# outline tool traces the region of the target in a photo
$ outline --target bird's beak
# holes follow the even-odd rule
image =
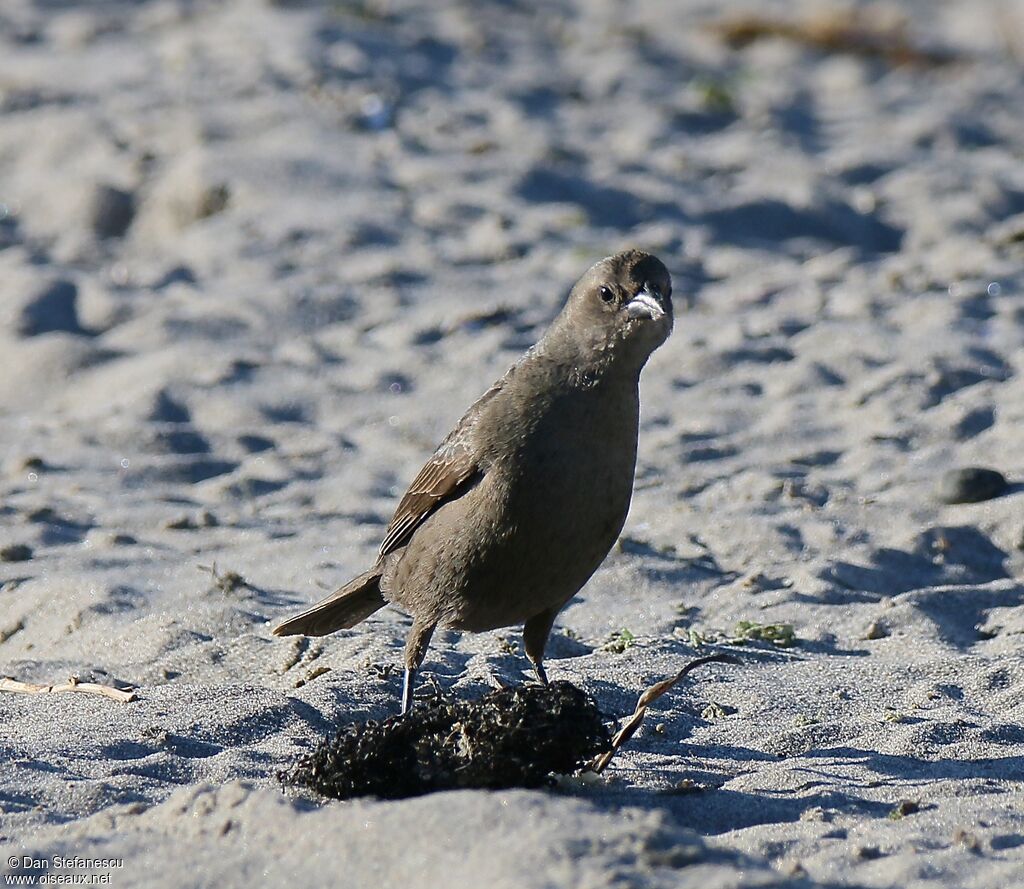
[[[665,310],[662,306],[658,294],[645,287],[628,302],[625,307],[627,315],[630,319],[660,320],[665,314]]]

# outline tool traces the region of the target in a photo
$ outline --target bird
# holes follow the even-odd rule
[[[412,708],[415,679],[436,626],[475,633],[523,624],[523,648],[541,683],[547,684],[543,655],[555,618],[601,565],[623,528],[632,497],[639,433],[639,376],[650,355],[666,341],[673,327],[672,279],[663,262],[645,251],[630,249],[594,263],[572,287],[564,306],[538,342],[472,405],[411,482],[385,532],[375,564],[322,601],[273,628],[275,636],[320,636],[353,627],[390,602],[413,617],[405,646],[401,714]]]

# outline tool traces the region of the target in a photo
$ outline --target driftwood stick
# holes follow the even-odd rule
[[[76,677],[70,677],[66,683],[58,685],[44,685],[24,682],[8,677],[0,677],[0,691],[27,694],[38,694],[68,692],[76,692],[103,696],[119,702],[126,703],[136,700],[137,696],[135,691],[129,691],[95,683],[79,681]]]
[[[736,658],[727,654],[715,654],[691,660],[674,676],[661,681],[650,687],[640,696],[633,714],[623,724],[612,740],[612,745],[610,749],[593,760],[588,768],[599,775],[607,766],[615,754],[632,736],[643,722],[648,706],[663,695],[695,669],[708,663],[736,663]]]

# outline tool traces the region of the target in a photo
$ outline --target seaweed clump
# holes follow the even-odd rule
[[[474,701],[434,699],[416,707],[407,715],[346,725],[279,777],[284,783],[308,787],[325,796],[342,799],[364,796],[398,799],[446,789],[536,787],[551,783],[551,775],[574,773],[611,747],[610,731],[592,698],[569,682],[559,681],[546,686],[505,687]]]

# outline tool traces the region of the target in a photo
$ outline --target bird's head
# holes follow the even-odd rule
[[[662,262],[654,256],[640,250],[632,249],[604,259],[592,266],[573,287],[564,313],[574,329],[592,334],[596,345],[606,344],[617,353],[627,354],[642,363],[668,338],[673,326],[672,287],[670,274]]]

